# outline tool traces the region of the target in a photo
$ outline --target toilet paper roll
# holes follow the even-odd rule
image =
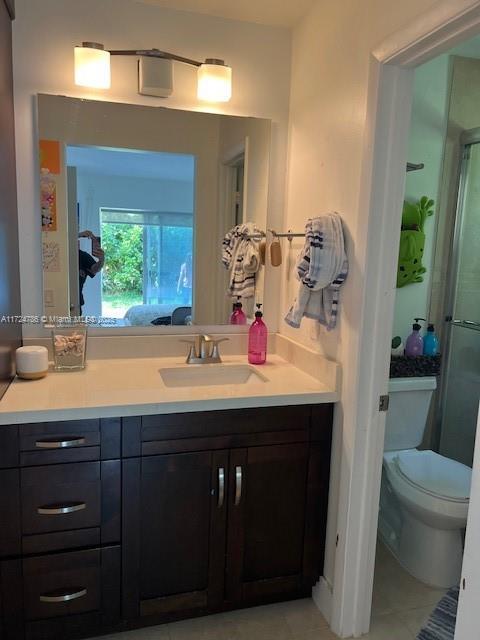
[[[48,371],[48,351],[46,347],[42,346],[32,346],[20,346],[16,351],[16,368],[18,376],[25,379],[38,379],[47,375]]]

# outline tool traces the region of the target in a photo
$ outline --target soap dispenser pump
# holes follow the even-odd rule
[[[423,339],[420,334],[421,326],[419,323],[420,320],[425,320],[422,318],[415,318],[415,322],[412,326],[412,332],[407,339],[405,349],[405,355],[410,356],[419,356],[423,354]]]
[[[241,296],[237,296],[237,300],[233,306],[233,311],[230,317],[230,324],[235,325],[246,325],[247,319],[242,307]]]
[[[257,304],[257,310],[255,313],[255,320],[251,325],[249,330],[248,349],[248,362],[251,364],[257,364],[257,365],[265,363],[266,359],[267,345],[268,331],[266,326],[262,319],[261,304]]]

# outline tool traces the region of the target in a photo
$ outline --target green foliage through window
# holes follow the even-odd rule
[[[112,294],[125,293],[141,295],[143,286],[143,225],[111,223],[102,223],[101,240],[105,255],[105,265],[102,272],[102,288],[104,294]]]
[[[178,296],[177,287],[181,266],[192,252],[193,230],[191,226],[159,225],[150,225],[114,222],[103,222],[101,226],[102,246],[105,252],[105,265],[102,272],[102,299],[113,301],[113,306],[118,306],[120,300],[139,300],[138,304],[142,303],[151,304],[173,302]]]

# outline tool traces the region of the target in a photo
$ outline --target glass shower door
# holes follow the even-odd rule
[[[456,216],[448,316],[449,324],[447,334],[442,393],[442,419],[440,439],[440,454],[472,466],[480,390],[480,129],[465,133]]]

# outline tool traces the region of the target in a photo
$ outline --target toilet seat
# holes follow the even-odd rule
[[[401,476],[418,490],[434,497],[453,502],[468,503],[469,501],[471,478],[471,469],[467,466],[431,451],[409,450],[398,452],[394,459],[395,469]]]
[[[391,489],[403,505],[419,519],[429,526],[444,529],[450,529],[454,526],[462,527],[466,521],[469,505],[469,499],[450,498],[426,489],[410,479],[401,471],[397,459],[400,454],[408,453],[414,456],[420,451],[413,450],[404,450],[384,453],[384,469]],[[418,457],[418,467],[423,458]]]

